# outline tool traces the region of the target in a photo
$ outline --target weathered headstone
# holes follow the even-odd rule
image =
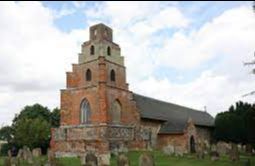
[[[155,166],[154,159],[152,154],[144,153],[139,157],[139,166]]]
[[[41,155],[41,148],[36,148],[32,150],[32,156],[35,157],[40,157]]]
[[[120,154],[119,156],[118,154],[117,161],[117,166],[129,166],[130,164],[130,162],[128,158],[125,154]]]
[[[79,156],[80,160],[81,166],[85,166],[86,164],[86,156],[85,155],[81,155]]]
[[[49,149],[48,148],[47,154],[49,163],[50,162],[51,162],[55,160],[55,155],[53,151]]]
[[[213,161],[215,161],[219,160],[220,155],[219,154],[217,151],[212,151],[210,154],[212,162]]]
[[[170,145],[167,146],[163,148],[163,153],[168,154],[166,155],[170,155],[174,154],[174,146]]]
[[[90,153],[89,152],[86,156],[86,166],[98,166],[98,163],[97,158],[94,154]]]
[[[98,158],[98,164],[104,166],[109,166],[110,164],[110,160],[111,156],[109,152],[108,154],[101,154]]]
[[[27,146],[24,146],[23,149],[23,159],[25,160],[30,164],[34,163],[33,162],[33,159],[32,154],[30,150]]]
[[[236,144],[232,143],[231,146],[231,150],[229,155],[230,159],[230,160],[235,161],[239,160],[239,155],[238,148]]]
[[[11,158],[12,156],[11,150],[8,150],[8,158]]]
[[[7,158],[5,158],[4,161],[4,166],[11,166],[12,165],[11,162],[11,158],[9,157]]]
[[[216,146],[217,150],[217,152],[221,155],[225,155],[229,153],[231,148],[230,144],[229,144],[225,142],[219,141],[221,142],[218,142]]]
[[[23,149],[19,149],[18,153],[17,158],[22,159],[23,159]]]
[[[183,148],[180,146],[175,146],[174,149],[175,153],[174,151],[175,155],[175,156],[179,157],[183,157]]]
[[[205,152],[205,146],[203,141],[198,141],[197,146],[196,155],[198,159],[204,159],[205,154],[204,150]]]

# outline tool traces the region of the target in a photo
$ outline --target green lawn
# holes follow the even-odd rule
[[[236,162],[231,162],[228,158],[227,156],[223,157],[218,161],[214,162],[210,160],[209,156],[202,160],[198,160],[194,155],[187,155],[183,157],[177,157],[164,155],[164,154],[160,152],[154,151],[153,154],[155,159],[156,165],[157,166],[167,166],[171,165],[178,166],[243,166],[246,159],[249,158],[251,159],[251,166],[255,166],[255,156],[251,157],[246,156],[242,156],[240,157],[240,161]],[[61,166],[80,166],[80,162],[78,158],[62,158],[58,160],[61,164]],[[142,152],[140,151],[133,151],[128,153],[128,156],[131,162],[131,166],[138,166],[139,158],[139,157]],[[38,163],[44,162],[48,159],[44,156],[43,157],[35,159]],[[111,160],[111,166],[116,166],[116,157],[112,157]],[[4,158],[0,156],[0,166],[3,166],[4,162]],[[27,163],[23,162],[20,166],[29,166]]]

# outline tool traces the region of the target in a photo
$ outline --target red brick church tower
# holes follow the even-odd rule
[[[67,72],[67,88],[61,91],[61,125],[99,124],[105,123],[110,124],[131,124],[136,122],[135,117],[130,115],[135,115],[134,109],[132,109],[132,104],[130,103],[131,95],[128,89],[128,85],[126,82],[126,76],[124,63],[124,59],[121,55],[120,48],[113,40],[112,29],[103,24],[98,24],[90,27],[90,40],[83,43],[81,52],[79,55],[79,64],[73,64],[73,72]]]
[[[73,64],[72,72],[67,72],[67,80],[66,89],[61,90],[61,124],[59,128],[52,129],[51,149],[59,156],[72,155],[85,155],[91,151],[98,156],[99,162],[104,163],[103,158],[109,157],[109,152],[114,149],[124,149],[131,145],[135,136],[135,127],[139,121],[139,115],[136,109],[135,103],[133,100],[133,94],[128,89],[128,85],[126,82],[126,75],[124,63],[124,59],[121,55],[121,51],[119,45],[113,42],[113,38],[112,29],[103,24],[98,24],[90,27],[90,39],[82,44],[81,52],[79,55],[79,64]]]

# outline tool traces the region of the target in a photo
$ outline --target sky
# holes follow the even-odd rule
[[[25,106],[39,103],[51,109],[60,106],[60,89],[64,89],[66,85],[66,72],[71,71],[71,64],[78,63],[78,55],[81,51],[81,44],[89,39],[89,27],[98,23],[104,23],[113,29],[113,41],[121,46],[121,55],[125,58],[126,72],[130,90],[136,93],[177,104],[208,112],[213,116],[220,112],[225,111],[237,101],[254,102],[255,96],[242,97],[246,94],[255,89],[255,76],[251,74],[252,67],[242,64],[254,60],[255,42],[255,14],[252,10],[252,2],[187,2],[102,2],[70,2],[4,2],[0,1],[0,113],[0,125],[10,125],[14,116],[20,112]]]

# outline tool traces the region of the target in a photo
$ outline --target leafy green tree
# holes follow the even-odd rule
[[[219,141],[220,140],[228,142],[240,143],[245,144],[250,144],[255,142],[255,136],[254,132],[255,122],[255,105],[253,105],[246,103],[241,102],[237,102],[235,106],[231,106],[228,111],[217,114],[215,121],[215,125],[214,138]]]
[[[13,138],[13,128],[10,126],[5,126],[1,128],[0,131],[0,140],[3,140],[8,142],[9,144],[12,140]]]
[[[35,104],[31,106],[25,106],[23,110],[21,111],[19,115],[16,116],[13,120],[13,126],[15,126],[18,120],[25,118],[26,119],[31,119],[40,118],[45,120],[49,122],[50,122],[50,118],[51,114],[50,110],[46,107],[41,106],[43,105],[37,104]]]
[[[17,144],[17,145],[21,147],[25,145],[31,148],[41,147],[44,150],[46,150],[49,145],[50,137],[50,131],[51,125],[47,120],[40,118],[31,119],[27,118],[21,118],[23,119],[19,119],[16,123],[16,126],[14,130],[14,140]]]
[[[52,128],[53,127],[59,127],[60,123],[60,109],[58,108],[54,108],[52,112],[51,111],[51,116],[50,120]]]

